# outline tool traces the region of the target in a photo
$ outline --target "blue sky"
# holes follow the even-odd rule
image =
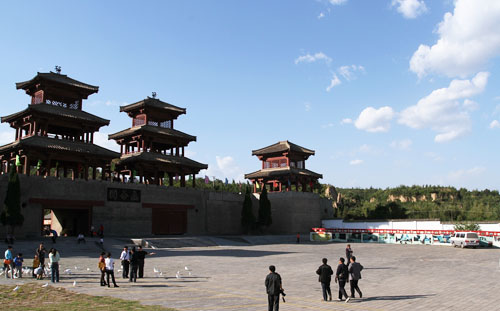
[[[250,1],[50,1],[1,2],[0,7],[0,68],[1,116],[24,109],[30,101],[26,94],[15,89],[14,83],[31,79],[37,71],[46,72],[59,65],[63,73],[83,82],[99,86],[100,90],[84,102],[84,110],[111,120],[110,126],[102,128],[98,137],[99,144],[116,150],[118,145],[107,140],[107,134],[129,127],[132,121],[123,113],[119,113],[119,106],[141,100],[155,91],[160,99],[187,109],[187,115],[181,116],[175,124],[176,129],[197,136],[197,142],[189,144],[187,156],[209,165],[207,175],[238,180],[261,167],[257,159],[251,156],[251,151],[285,139],[317,151],[308,161],[307,168],[323,174],[323,181],[341,187],[384,187],[419,184],[448,185],[473,189],[498,189],[500,117],[500,0],[391,0],[369,1],[354,0]],[[0,128],[0,143],[12,141],[14,133],[5,123]]]

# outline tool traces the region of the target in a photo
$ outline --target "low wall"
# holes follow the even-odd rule
[[[348,229],[375,229],[398,230],[444,230],[453,231],[455,223],[442,222],[438,220],[397,220],[375,221],[350,221],[344,222],[343,219],[324,219],[322,222],[322,227],[325,228]],[[500,223],[496,222],[478,222],[481,231],[496,231],[500,232]]]
[[[152,208],[166,206],[186,209],[187,219],[186,233],[194,235],[216,234],[231,235],[242,234],[241,221],[241,213],[244,195],[235,193],[213,191],[206,189],[183,188],[138,184],[128,184],[96,180],[73,180],[62,178],[20,175],[22,212],[25,218],[24,225],[15,231],[15,237],[36,237],[41,235],[42,228],[43,208],[51,208],[51,204],[57,204],[57,208],[65,211],[58,214],[63,218],[69,216],[71,210],[84,209],[89,211],[89,225],[93,225],[96,229],[103,224],[105,236],[151,236],[153,231],[152,226]],[[333,214],[331,200],[320,198],[317,194],[297,192],[285,192],[281,193],[269,193],[272,209],[273,224],[267,230],[272,234],[291,234],[299,232],[309,232],[310,227],[320,227],[322,219],[331,218]],[[140,200],[136,202],[123,202],[108,200],[108,188],[115,188],[140,191]],[[4,202],[7,186],[8,176],[4,173],[0,178],[0,202]],[[258,200],[255,196],[252,199],[254,215],[258,215]],[[5,235],[6,230],[0,224],[0,236]]]
[[[310,233],[310,241],[317,241],[355,243],[377,243],[410,244],[446,245],[450,246],[450,236],[455,232],[454,228],[454,224],[437,221],[416,220],[412,221],[402,220],[379,221],[369,222],[345,222],[341,219],[322,220],[323,228],[313,228]],[[479,223],[480,231],[476,231],[480,238],[480,246],[491,246],[500,247],[500,223]]]

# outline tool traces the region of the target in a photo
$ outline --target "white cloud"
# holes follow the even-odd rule
[[[115,140],[108,140],[108,133],[96,132],[94,134],[94,144],[98,145],[105,148],[118,152],[120,152],[120,147],[116,142]]]
[[[347,0],[328,0],[330,4],[335,5],[339,5],[343,4],[347,2]]]
[[[370,132],[387,132],[390,127],[390,122],[395,114],[392,108],[387,106],[376,109],[372,107],[367,107],[362,111],[357,119],[354,123],[356,128]]]
[[[469,111],[473,111],[478,109],[479,105],[478,103],[469,99],[465,99],[462,106],[463,106],[464,109]]]
[[[341,76],[348,81],[352,80],[356,78],[356,73],[357,71],[365,73],[365,69],[363,66],[359,65],[352,65],[350,66],[343,66],[339,67],[338,71]]]
[[[448,175],[448,179],[453,182],[456,182],[480,175],[486,171],[486,168],[481,166],[477,166],[470,169],[464,170],[466,169],[462,169],[450,172]]]
[[[309,102],[305,102],[307,103],[304,103],[304,108],[306,112],[309,112],[311,109],[311,104]]]
[[[348,163],[351,165],[359,165],[363,163],[364,161],[360,159],[354,159],[356,160],[352,160]]]
[[[435,90],[427,96],[419,100],[417,104],[409,107],[400,113],[399,123],[403,124],[415,129],[430,128],[438,133],[435,137],[435,142],[446,142],[462,136],[470,131],[471,123],[467,105],[461,105],[459,101],[461,99],[476,95],[484,91],[490,74],[486,72],[480,72],[472,80],[451,80],[449,87]]]
[[[410,148],[412,144],[412,140],[408,139],[402,139],[404,140],[395,141],[391,142],[390,146],[395,149],[404,150],[410,150]]]
[[[328,92],[334,87],[341,84],[342,83],[341,81],[336,74],[333,74],[333,76],[331,80],[330,84],[326,89],[327,93]]]
[[[443,161],[443,157],[438,154],[434,152],[428,152],[424,153],[424,156],[429,158],[433,160],[434,161]]]
[[[489,128],[491,129],[495,129],[500,128],[500,122],[498,120],[494,120],[490,123]]]
[[[409,19],[413,19],[426,12],[427,12],[427,8],[424,1],[422,0],[393,0],[392,2],[392,6],[397,6],[397,11],[402,14],[405,18]]]
[[[323,12],[319,12],[321,13],[316,17],[319,19],[321,19],[325,17],[325,14]]]
[[[430,73],[444,74],[451,77],[464,76],[475,73],[483,69],[490,59],[500,54],[500,8],[500,0],[454,0],[455,7],[453,14],[449,12],[445,14],[443,20],[438,26],[437,32],[439,37],[436,43],[431,46],[421,44],[414,53],[410,61],[410,70],[416,73],[420,78]]]
[[[209,164],[208,170],[202,170],[199,174],[203,176],[206,175],[212,180],[214,175],[218,179],[222,180],[224,181],[226,177],[230,183],[233,179],[236,181],[244,181],[244,174],[242,170],[237,166],[236,162],[233,157],[229,156],[216,156],[215,161],[216,159],[216,165]]]
[[[330,64],[332,60],[332,59],[322,52],[317,52],[319,53],[311,54],[308,53],[308,54],[300,56],[294,60],[295,64],[304,63],[310,63],[315,62],[321,60],[325,61],[326,64]]]
[[[340,123],[341,125],[346,124],[352,124],[353,122],[354,121],[350,118],[345,118],[343,119],[342,119]]]

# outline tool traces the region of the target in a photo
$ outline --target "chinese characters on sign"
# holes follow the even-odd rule
[[[141,194],[140,190],[130,189],[112,188],[108,188],[107,191],[107,200],[110,201],[128,202],[139,203],[141,202]]]

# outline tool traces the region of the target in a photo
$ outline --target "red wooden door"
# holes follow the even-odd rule
[[[175,211],[159,208],[152,208],[152,233],[157,235],[181,234],[186,233],[187,229],[187,211]]]

